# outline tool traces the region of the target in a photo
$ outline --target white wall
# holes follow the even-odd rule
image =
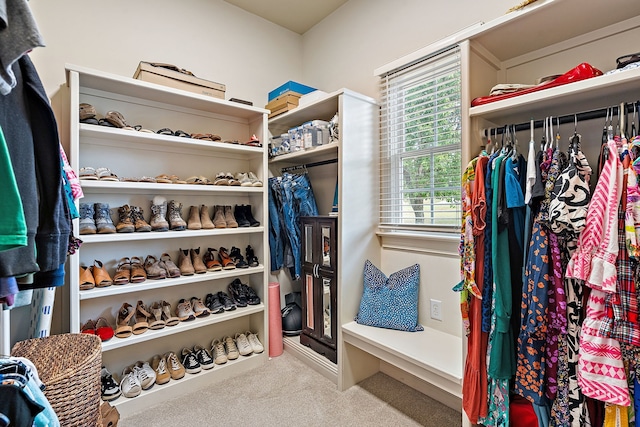
[[[502,15],[511,7],[521,2],[514,0],[456,0],[452,1],[398,0],[351,0],[303,35],[303,81],[328,92],[345,87],[378,99],[378,79],[373,74],[374,69],[417,50],[480,21],[487,22]]]
[[[164,0],[144,1],[112,0],[108,2],[69,0],[29,0],[30,5],[47,46],[35,49],[31,55],[50,97],[65,80],[64,63],[70,63],[130,77],[134,74],[139,61],[164,62],[174,64],[191,71],[198,77],[225,84],[227,88],[226,99],[234,97],[252,101],[255,106],[263,107],[267,102],[267,92],[290,79],[301,80],[301,65],[292,59],[300,56],[302,52],[301,36],[220,0]]]

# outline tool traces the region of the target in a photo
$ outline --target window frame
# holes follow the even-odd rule
[[[454,44],[404,66],[389,71],[381,75],[381,144],[380,154],[381,158],[380,230],[412,230],[428,232],[447,232],[451,233],[459,231],[461,218],[461,192],[460,173],[463,157],[462,101],[463,97],[462,80],[462,46]],[[434,111],[428,113],[435,137],[429,142],[423,142],[415,149],[406,149],[407,138],[405,122],[407,90],[418,88],[428,82],[437,82],[438,78],[451,76],[457,73],[457,90],[454,96],[456,114],[454,119],[457,124],[455,142],[451,144],[438,144],[438,132],[442,130],[439,120],[440,107],[452,101],[426,103],[426,107],[434,106]],[[405,188],[403,176],[405,159],[429,156],[430,171],[428,187]],[[436,181],[436,156],[445,153],[451,153],[458,156],[459,161],[448,176],[456,178],[453,185],[439,185]],[[407,222],[408,216],[401,211],[406,205],[406,195],[417,191],[426,193],[423,214],[423,223],[418,223],[416,216],[411,223]],[[445,220],[438,221],[435,217],[436,194],[440,191],[451,191],[459,195],[450,202],[454,207],[446,211],[450,214]],[[410,81],[412,73],[427,76],[414,85],[408,84],[403,80]],[[428,69],[439,61],[443,61],[444,65],[436,67],[434,72]],[[421,100],[429,96],[427,89]],[[452,107],[446,107],[443,111],[450,111]],[[399,82],[393,82],[395,76]],[[451,79],[444,82],[446,86]]]

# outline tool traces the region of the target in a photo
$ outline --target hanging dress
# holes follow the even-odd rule
[[[486,357],[488,334],[482,331],[482,301],[474,296],[470,296],[469,304],[470,333],[468,339],[462,390],[463,399],[462,407],[471,423],[476,424],[479,418],[487,416],[488,404],[488,391]],[[472,206],[471,214],[476,255],[475,260],[475,270],[476,284],[482,293],[483,288],[484,264],[484,239],[486,207],[485,185],[484,178],[489,157],[484,155],[479,157],[476,166],[471,202]]]
[[[613,339],[601,337],[598,332],[602,321],[606,316],[604,305],[606,293],[615,291],[617,274],[616,270],[618,223],[617,218],[622,182],[622,165],[617,154],[617,147],[615,141],[608,141],[609,152],[597,184],[588,210],[585,228],[581,234],[578,243],[578,248],[574,253],[567,268],[567,276],[583,280],[591,287],[586,318],[582,325],[578,367],[578,382],[585,395],[601,401],[626,406],[630,403],[619,342]]]

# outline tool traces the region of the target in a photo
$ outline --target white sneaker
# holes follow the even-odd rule
[[[228,336],[223,339],[228,360],[234,360],[238,358],[239,356],[239,352],[235,342],[230,336]]]
[[[220,365],[225,363],[229,360],[225,351],[224,344],[219,340],[216,339],[212,341],[212,345],[211,350],[213,354],[214,363]]]
[[[248,173],[246,173],[240,172],[236,173],[235,178],[238,182],[239,181],[241,186],[249,187],[253,185],[252,181],[249,178],[247,174]]]
[[[122,379],[120,383],[120,388],[124,396],[128,398],[132,398],[137,396],[141,394],[142,388],[138,376],[130,367],[124,368]]]
[[[137,375],[143,390],[147,390],[155,384],[156,380],[156,374],[153,368],[146,362],[139,361],[133,366],[133,370]]]
[[[263,352],[264,348],[257,336],[257,334],[253,334],[252,332],[248,331],[247,330],[246,335],[247,339],[250,345],[253,352],[254,353],[258,354]]]
[[[262,181],[260,181],[254,173],[250,171],[249,173],[248,171],[248,178],[251,182],[253,187],[262,187],[263,185]]]
[[[241,334],[237,333],[235,337],[236,344],[240,355],[245,356],[250,355],[253,351],[251,346],[245,334]]]

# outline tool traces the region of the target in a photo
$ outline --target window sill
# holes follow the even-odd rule
[[[460,240],[460,236],[459,232],[438,232],[399,230],[380,230],[375,233],[381,240],[383,250],[390,250],[409,251],[422,253],[439,256],[454,257],[459,257],[458,249]]]

